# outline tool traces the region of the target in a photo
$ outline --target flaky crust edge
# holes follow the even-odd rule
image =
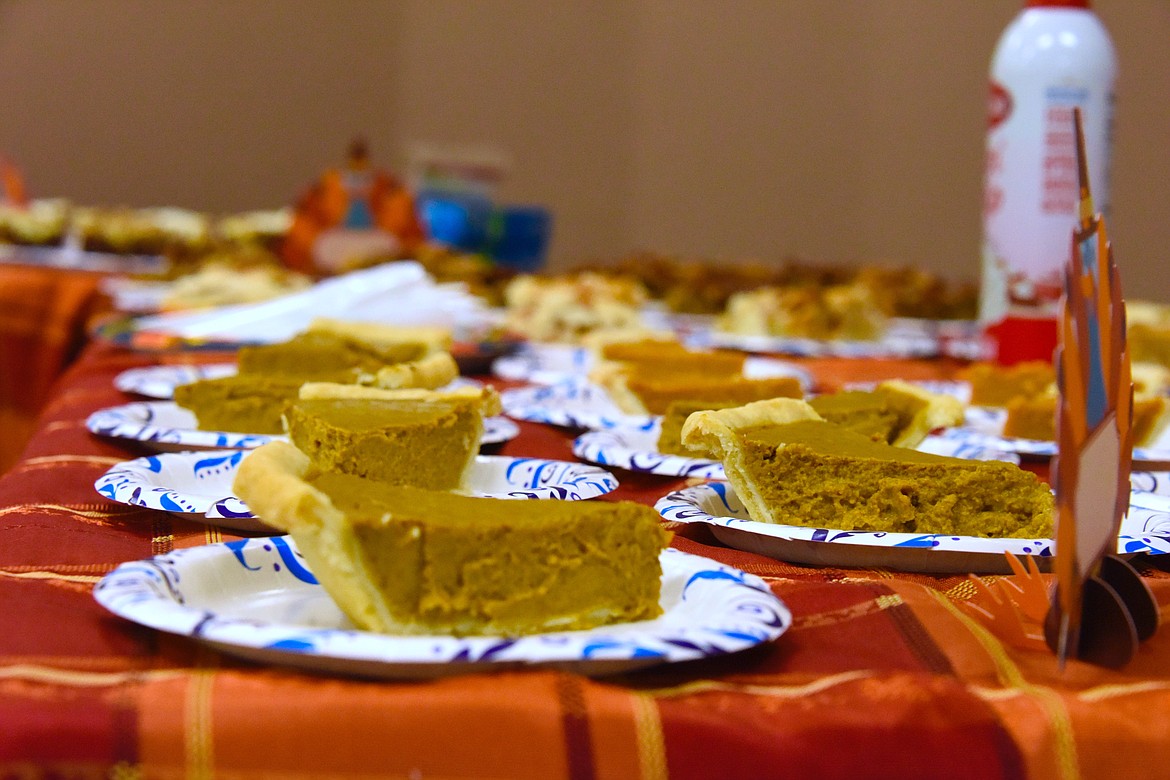
[[[954,396],[932,392],[923,388],[901,380],[890,380],[879,383],[878,387],[891,392],[911,396],[924,404],[914,415],[910,423],[901,431],[892,443],[893,446],[912,449],[918,446],[932,430],[962,425],[965,417],[965,404]]]
[[[277,441],[262,445],[243,459],[233,483],[233,490],[263,522],[290,534],[314,575],[346,615],[359,627],[377,631],[393,631],[396,625],[363,566],[358,544],[349,522],[325,494],[304,481],[310,472],[310,459],[290,443]]]
[[[374,377],[373,383],[376,387],[384,389],[416,388],[435,389],[450,383],[459,375],[459,368],[452,355],[446,352],[437,352],[421,359],[382,367]]]

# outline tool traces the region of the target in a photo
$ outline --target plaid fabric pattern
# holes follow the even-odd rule
[[[106,502],[91,484],[111,464],[145,453],[88,435],[82,424],[88,412],[127,400],[111,386],[117,372],[153,359],[94,344],[64,376],[23,456],[0,485],[0,775],[91,777],[471,778],[954,777],[989,778],[1164,777],[1170,762],[1170,632],[1159,630],[1127,668],[1114,672],[1071,661],[1062,673],[1048,650],[1011,644],[966,606],[982,596],[967,578],[795,565],[720,546],[703,527],[675,526],[674,546],[743,568],[764,578],[793,611],[795,624],[778,642],[744,653],[594,680],[559,670],[472,674],[427,681],[385,682],[322,676],[248,664],[191,642],[141,628],[104,612],[90,595],[94,583],[117,564],[183,547],[236,538],[217,528]],[[521,436],[503,446],[503,453],[570,459],[568,432],[523,423]],[[612,497],[649,502],[684,483],[678,479],[618,473],[622,485]],[[1137,560],[1164,611],[1170,600],[1170,577]]]
[[[33,430],[40,410],[47,401],[50,388],[84,343],[86,323],[101,301],[98,275],[45,268],[0,264],[0,431],[0,474],[14,463]]]

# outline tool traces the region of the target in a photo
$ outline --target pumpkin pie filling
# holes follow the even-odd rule
[[[890,442],[899,428],[899,416],[896,411],[890,409],[884,398],[866,391],[847,391],[840,393],[809,398],[809,404],[827,421],[856,432],[876,441]]]
[[[285,404],[297,397],[301,383],[301,379],[284,376],[238,375],[208,379],[176,386],[173,396],[175,403],[193,412],[199,429],[205,430],[260,434],[280,434],[284,431],[281,414]]]
[[[438,490],[454,490],[463,486],[464,478],[478,452],[483,430],[483,417],[478,401],[465,399],[431,400],[348,398],[299,399],[286,408],[285,418],[291,442],[310,457],[316,469],[355,475],[396,484],[410,484]]]

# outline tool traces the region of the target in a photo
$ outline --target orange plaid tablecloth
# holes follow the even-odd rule
[[[101,300],[98,274],[0,263],[0,433],[0,474],[14,462],[32,432],[41,409],[48,397],[50,387],[85,342],[85,326]]]
[[[964,578],[797,566],[719,546],[702,528],[678,527],[674,545],[759,574],[792,609],[795,624],[778,642],[740,654],[595,680],[560,671],[481,673],[420,682],[370,682],[252,665],[115,618],[96,604],[90,590],[100,577],[122,561],[229,538],[219,529],[109,502],[97,495],[91,484],[110,465],[144,453],[89,436],[82,424],[89,411],[127,401],[110,384],[117,372],[150,359],[98,344],[89,348],[61,381],[24,456],[0,483],[0,776],[124,777],[431,777],[452,778],[973,777],[984,778],[1165,777],[1170,765],[1170,629],[1159,630],[1127,668],[1114,673],[1072,661],[1062,673],[1047,650],[1011,646],[963,607],[978,591]],[[504,453],[570,458],[568,434],[551,428],[523,423],[521,436],[505,445]],[[617,497],[649,501],[680,485],[679,480],[621,473]],[[1170,579],[1139,561],[1164,611],[1170,602]],[[825,364],[826,370],[849,374],[847,363]]]

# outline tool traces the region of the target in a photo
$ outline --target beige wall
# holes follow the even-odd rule
[[[336,161],[351,134],[366,133],[378,160],[401,171],[410,145],[422,141],[485,145],[505,151],[514,164],[501,193],[508,200],[544,203],[555,211],[554,267],[642,248],[730,258],[908,261],[960,278],[976,278],[986,73],[995,38],[1020,6],[1019,0],[596,0],[405,0],[398,2],[275,0],[0,0],[0,149],[21,162],[35,195],[64,195],[82,203],[175,204],[218,212],[286,204],[321,167]],[[1121,64],[1110,225],[1129,296],[1170,298],[1164,247],[1170,244],[1170,45],[1170,5],[1162,0],[1099,0],[1096,6],[1114,35]]]

